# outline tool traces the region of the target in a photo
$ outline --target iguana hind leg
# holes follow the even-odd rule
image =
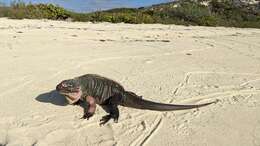
[[[108,104],[102,105],[102,107],[105,111],[109,113],[109,115],[107,115],[103,116],[101,120],[100,121],[100,125],[104,125],[106,123],[112,118],[113,118],[115,123],[119,122],[118,121],[119,115],[119,111],[118,106],[121,100],[121,97],[119,95],[115,95],[115,96],[110,97],[108,102],[106,103]]]
[[[115,124],[116,123],[118,122],[119,114],[119,110],[117,106],[118,105],[104,105],[101,107],[105,107],[109,110],[109,114],[102,117],[102,119],[100,121],[100,125],[103,125],[107,123],[111,118],[114,119]]]

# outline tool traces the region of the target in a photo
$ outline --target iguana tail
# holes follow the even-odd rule
[[[206,104],[190,105],[181,105],[169,104],[157,103],[155,102],[142,99],[142,97],[141,96],[137,96],[135,93],[127,91],[125,91],[125,93],[123,101],[122,106],[130,107],[138,109],[143,109],[159,111],[164,111],[181,110],[190,109],[194,108],[198,108],[204,106],[211,104],[216,102],[204,103]]]

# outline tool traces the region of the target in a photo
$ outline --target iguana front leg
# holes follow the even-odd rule
[[[85,99],[84,105],[83,106],[84,110],[84,114],[82,118],[84,119],[88,119],[87,120],[94,115],[96,108],[96,103],[94,98],[90,96],[87,96]]]

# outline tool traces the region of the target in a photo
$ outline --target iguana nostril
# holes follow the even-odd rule
[[[61,84],[59,84],[56,86],[56,90],[60,90],[61,88]]]

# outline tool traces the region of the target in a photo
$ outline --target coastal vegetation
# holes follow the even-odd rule
[[[70,11],[63,8],[59,6],[52,4],[26,4],[20,1],[18,2],[14,2],[9,6],[5,6],[0,4],[0,17],[6,17],[14,19],[45,19],[60,20],[81,21],[102,22],[121,23],[121,22],[134,24],[147,23],[151,24],[152,23],[173,24],[186,25],[215,26],[236,27],[245,27],[260,28],[260,8],[259,3],[253,4],[235,3],[231,0],[212,0],[205,2],[201,1],[183,0],[179,1],[154,5],[149,7],[133,8],[118,8],[109,10],[92,12],[90,13],[79,13]]]

